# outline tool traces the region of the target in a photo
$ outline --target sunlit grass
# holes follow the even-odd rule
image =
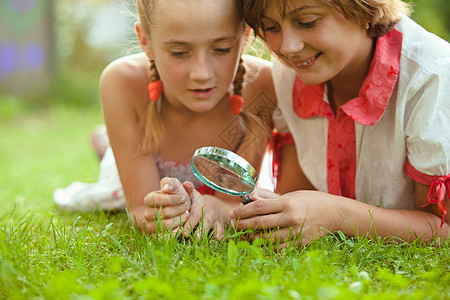
[[[4,112],[0,121],[1,140],[0,147],[0,198],[2,205],[0,216],[0,299],[26,299],[30,298],[55,299],[144,299],[153,298],[176,299],[374,299],[406,298],[411,299],[448,299],[450,295],[450,247],[448,241],[426,245],[419,243],[406,244],[360,238],[349,239],[342,235],[327,236],[305,248],[290,247],[278,252],[273,250],[277,244],[266,244],[260,240],[251,244],[238,233],[229,233],[230,239],[219,242],[209,238],[178,238],[168,235],[153,238],[131,228],[126,212],[113,213],[103,212],[90,213],[62,212],[53,204],[52,195],[53,190],[77,180],[88,182],[97,180],[98,162],[89,145],[88,135],[93,127],[102,121],[99,106],[86,109],[56,106],[31,112],[24,106],[9,103],[8,113]]]

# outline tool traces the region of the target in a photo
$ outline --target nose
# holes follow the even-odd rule
[[[213,69],[210,61],[207,54],[199,54],[195,60],[193,62],[193,66],[191,70],[190,75],[191,79],[197,81],[206,81],[212,78],[214,75]]]
[[[299,53],[305,46],[303,39],[300,32],[291,26],[287,25],[282,27],[281,34],[281,39],[279,52],[286,57],[290,57],[295,55]]]

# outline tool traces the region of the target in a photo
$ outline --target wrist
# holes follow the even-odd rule
[[[355,221],[352,216],[354,216],[353,209],[355,205],[356,201],[355,200],[340,196],[332,196],[336,198],[329,202],[332,203],[332,207],[329,209],[332,211],[329,228],[330,232],[335,232],[339,231],[343,232],[347,236],[353,236],[357,233],[358,229],[357,223]]]

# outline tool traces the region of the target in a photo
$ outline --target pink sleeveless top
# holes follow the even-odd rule
[[[176,178],[180,180],[180,182],[189,181],[193,183],[196,190],[203,194],[213,194],[213,190],[201,182],[193,173],[190,167],[190,162],[182,162],[167,160],[161,156],[155,153],[155,159],[158,170],[161,178],[168,177],[172,177]]]

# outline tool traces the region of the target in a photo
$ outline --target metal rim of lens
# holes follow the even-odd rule
[[[191,168],[195,175],[204,183],[208,186],[212,188],[228,194],[240,196],[245,195],[251,192],[254,188],[258,179],[258,175],[256,171],[250,163],[243,158],[237,154],[231,151],[222,148],[209,146],[207,147],[203,147],[196,150],[191,161]],[[253,188],[247,192],[242,192],[232,191],[228,189],[225,189],[206,178],[199,172],[193,162],[193,160],[196,156],[202,156],[210,159],[211,156],[219,157],[228,161],[232,162],[236,164],[248,175],[242,179],[253,186]],[[252,182],[246,179],[250,177]]]

